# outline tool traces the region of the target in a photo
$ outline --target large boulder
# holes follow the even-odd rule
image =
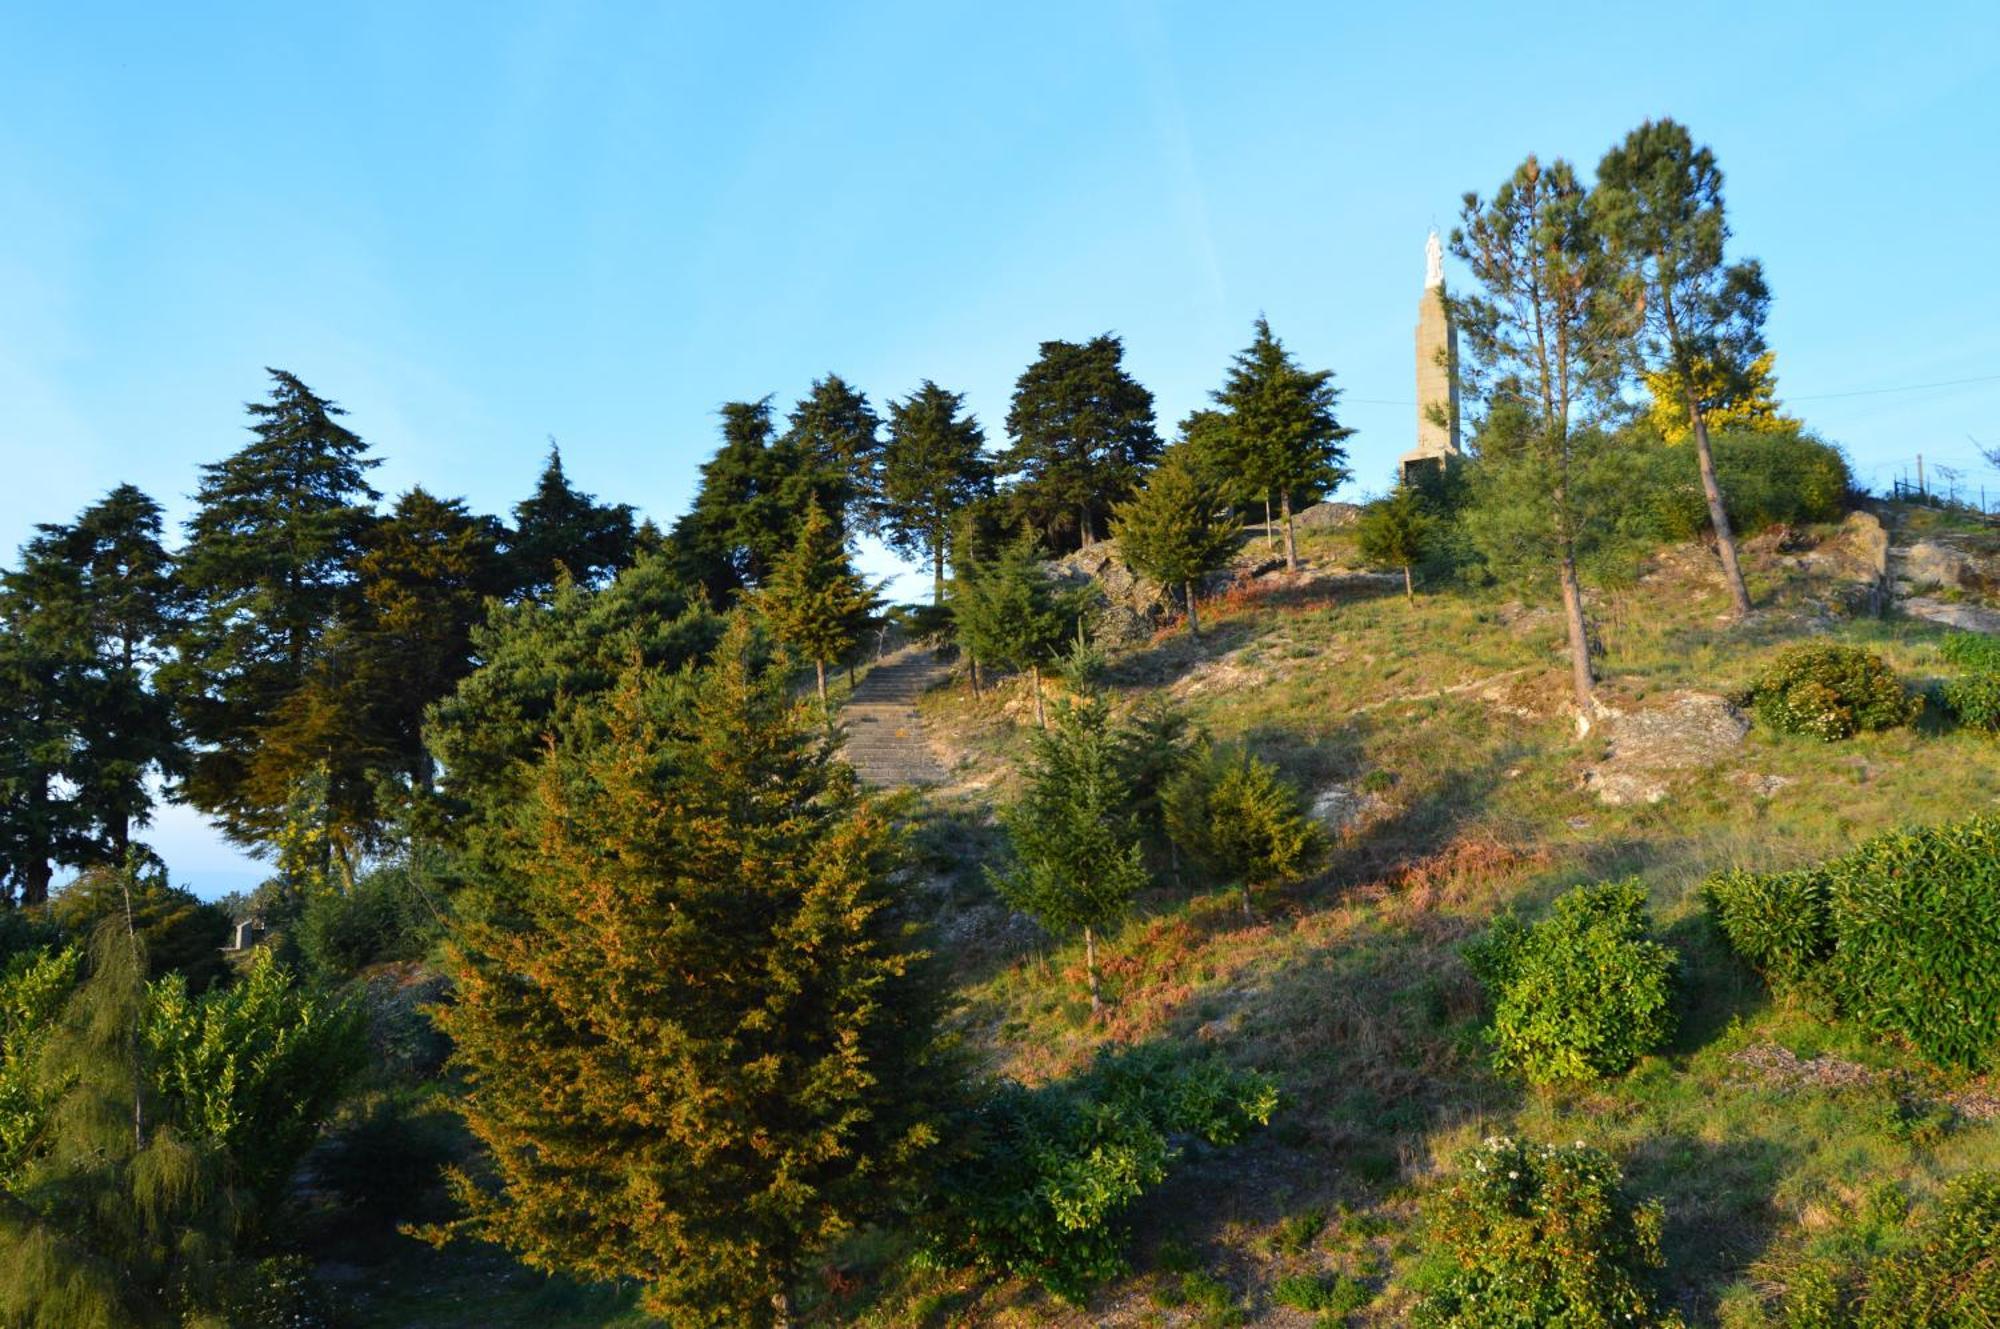
[[[1294,526],[1299,529],[1341,529],[1353,526],[1359,519],[1362,509],[1356,504],[1327,501],[1315,504],[1294,514]]]
[[[1607,805],[1652,804],[1666,799],[1677,776],[1717,766],[1732,757],[1750,729],[1748,720],[1722,697],[1692,691],[1671,694],[1660,704],[1613,716],[1608,724],[1606,756],[1584,776],[1584,785]]]

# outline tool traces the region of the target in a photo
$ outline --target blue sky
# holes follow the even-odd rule
[[[1990,4],[1687,4],[1622,7],[1104,4],[94,4],[46,2],[0,9],[0,464],[0,551],[128,480],[185,516],[198,465],[239,446],[243,401],[263,393],[262,365],[286,366],[341,403],[383,458],[379,488],[423,484],[499,512],[525,494],[553,434],[577,483],[668,521],[684,507],[722,401],[775,393],[782,407],[831,369],[883,400],[929,377],[964,393],[997,443],[1011,383],[1042,339],[1117,331],[1168,424],[1201,403],[1260,310],[1306,362],[1338,371],[1359,489],[1379,487],[1414,432],[1411,339],[1427,227],[1449,227],[1463,190],[1490,190],[1527,151],[1589,164],[1644,117],[1675,115],[1718,151],[1740,252],[1762,257],[1776,297],[1768,329],[1787,406],[1848,449],[1863,480],[1883,483],[1922,454],[2000,492],[1971,440],[2000,446],[2000,278],[1981,245],[2000,213],[2000,8]],[[179,874],[206,893],[246,885],[260,875],[177,811],[152,834]]]

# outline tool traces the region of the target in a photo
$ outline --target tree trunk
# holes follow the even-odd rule
[[[973,697],[978,698],[982,693],[982,687],[981,670],[979,658],[975,655],[968,653],[969,673]]]
[[[1189,634],[1194,637],[1198,637],[1200,633],[1198,617],[1195,583],[1191,580],[1185,583],[1185,592],[1187,603],[1187,613]]]
[[[1594,712],[1594,673],[1590,658],[1588,634],[1573,552],[1566,545],[1560,560],[1560,580],[1570,648],[1572,682],[1578,713],[1578,732],[1588,732]]]
[[[1402,570],[1404,574],[1406,594],[1406,600],[1413,602],[1414,596],[1412,571],[1410,564],[1405,564]]]
[[[1079,506],[1079,531],[1080,547],[1085,547],[1094,542],[1094,531],[1088,503]]]
[[[1716,476],[1705,418],[1697,397],[1689,390],[1688,399],[1702,485],[1712,526],[1717,539],[1718,549],[1731,598],[1733,615],[1738,618],[1747,617],[1752,608],[1740,566],[1733,533]]]
[[[817,693],[822,706],[823,711],[827,711],[829,707],[826,678],[825,661],[815,659]]]
[[[1297,561],[1294,526],[1289,490],[1280,491],[1280,502],[1284,531],[1284,549],[1287,572],[1296,572],[1298,565]]]
[[[1083,930],[1086,949],[1086,965],[1087,981],[1092,1013],[1096,1016],[1102,1009],[1093,930],[1087,926]]]
[[[772,1329],[789,1329],[792,1322],[792,1314],[791,1299],[786,1291],[781,1290],[772,1294],[771,1300],[772,1312]]]
[[[934,550],[934,606],[942,606],[945,593],[945,554],[941,545]]]
[[[1254,921],[1250,884],[1246,878],[1241,884],[1241,902],[1243,915],[1246,921]]]
[[[1047,726],[1039,665],[1031,665],[1030,670],[1037,722],[1039,727],[1045,730]]]
[[[1267,546],[1273,550],[1277,549],[1277,536],[1270,497],[1268,491],[1264,499],[1264,504],[1266,512],[1266,526]]]

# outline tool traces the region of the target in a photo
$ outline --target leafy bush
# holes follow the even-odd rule
[[[231,1271],[219,1291],[217,1314],[232,1329],[330,1329],[340,1322],[331,1298],[314,1277],[310,1261],[296,1254],[266,1258]],[[190,1323],[213,1323],[190,1317]]]
[[[1552,917],[1530,928],[1508,914],[1466,951],[1468,961],[1493,1000],[1494,1016],[1490,1034],[1499,1067],[1518,1070],[1537,1084],[1582,1080],[1621,1073],[1670,1036],[1674,1022],[1671,1001],[1674,956],[1651,936],[1643,886],[1637,880],[1580,887],[1557,900]]]
[[[1184,767],[1163,788],[1162,803],[1165,826],[1172,841],[1208,871],[1241,885],[1247,912],[1252,888],[1302,876],[1313,870],[1325,855],[1326,837],[1321,827],[1309,815],[1298,790],[1280,777],[1275,767],[1240,748],[1210,749]]]
[[[1831,953],[1832,940],[1828,908],[1829,879],[1823,871],[1811,870],[1760,874],[1737,870],[1716,874],[1701,889],[1707,907],[1737,952],[1767,978],[1774,990],[1784,994],[1812,988],[1814,974]]]
[[[1030,1277],[1061,1297],[1079,1301],[1094,1284],[1126,1272],[1127,1233],[1120,1219],[1133,1201],[1164,1178],[1181,1151],[1171,1137],[1190,1134],[1217,1145],[1234,1143],[1268,1120],[1278,1101],[1272,1082],[1207,1062],[1185,1063],[1161,1048],[1105,1056],[1080,1080],[1031,1089],[1008,1084],[980,1106],[969,1126],[973,1146],[941,1175],[931,1248],[932,1258]]]
[[[1795,645],[1784,650],[1757,681],[1753,696],[1757,718],[1780,732],[1808,735],[1830,742],[1848,738],[1859,732],[1885,729],[1910,723],[1921,709],[1921,699],[1906,689],[1889,665],[1876,654],[1857,647],[1818,642]]]
[[[1958,632],[1948,636],[1940,645],[1940,652],[1946,660],[1963,671],[1960,676],[1945,681],[1940,689],[1942,701],[1962,725],[2000,734],[2000,638],[1982,633]]]
[[[1941,826],[1888,833],[1808,872],[1760,876],[1732,872],[1713,879],[1704,887],[1709,906],[1734,948],[1780,987],[1804,984],[1832,999],[1837,1011],[1875,1029],[1901,1035],[1933,1061],[1978,1067],[1991,1065],[2000,1051],[2000,816],[1988,814]]]
[[[359,878],[350,892],[319,892],[308,901],[298,927],[298,943],[305,960],[317,970],[334,977],[349,977],[367,966],[384,961],[422,958],[441,934],[442,926],[433,893],[426,884],[424,864],[400,861],[376,869]]]
[[[1982,1172],[1955,1179],[1933,1210],[1914,1226],[1911,1243],[1879,1264],[1870,1279],[1860,1324],[1870,1329],[1895,1325],[1978,1326],[2000,1323],[2000,1231],[2000,1173]]]
[[[1506,1329],[1534,1325],[1608,1326],[1680,1325],[1679,1316],[1659,1313],[1644,1283],[1647,1270],[1662,1267],[1659,1243],[1664,1214],[1657,1200],[1635,1205],[1623,1194],[1621,1170],[1605,1153],[1580,1144],[1568,1147],[1538,1145],[1496,1137],[1460,1156],[1452,1182],[1427,1207],[1427,1234],[1450,1267],[1417,1306],[1412,1323],[1432,1329]]]

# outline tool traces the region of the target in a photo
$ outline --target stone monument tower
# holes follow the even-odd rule
[[[1449,459],[1462,455],[1460,444],[1457,335],[1443,297],[1442,247],[1438,233],[1434,228],[1427,239],[1425,287],[1420,298],[1415,336],[1417,424],[1416,447],[1400,460],[1400,473],[1406,478],[1415,466],[1442,465]]]

